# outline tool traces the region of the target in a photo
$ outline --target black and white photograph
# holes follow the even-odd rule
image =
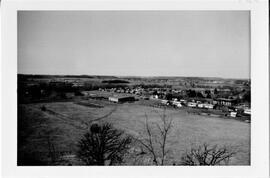
[[[250,165],[251,92],[250,65],[250,11],[18,11],[18,161],[18,166],[37,165],[145,165],[185,165],[189,166],[206,165],[210,166],[223,165]]]
[[[1,5],[1,45],[2,58],[0,62],[1,68],[0,106],[1,118],[1,175],[6,178],[12,177],[43,178],[73,177],[126,178],[165,178],[187,177],[202,178],[208,177],[217,178],[269,178],[270,145],[269,134],[269,31],[268,3],[264,0],[226,0],[219,2],[205,0],[188,2],[184,1],[159,1],[121,2],[117,0],[105,1],[60,1],[56,0],[39,2],[14,0],[4,1]]]

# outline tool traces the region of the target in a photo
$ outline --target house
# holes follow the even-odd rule
[[[173,105],[177,107],[182,107],[182,106],[181,102],[177,101],[173,101],[172,104]]]
[[[241,104],[236,105],[235,108],[238,110],[244,110],[250,108],[250,105],[241,103]]]
[[[200,108],[204,108],[204,104],[203,103],[199,103],[201,104],[198,104],[199,109]]]
[[[94,94],[90,91],[81,91],[80,93],[85,96],[97,96]]]
[[[251,109],[249,108],[245,108],[244,111],[245,114],[250,115],[251,115]]]
[[[196,107],[198,105],[194,102],[188,102],[187,105],[189,107]]]
[[[135,98],[132,96],[112,96],[107,99],[112,102],[119,103],[126,102],[135,101]]]
[[[169,105],[169,101],[167,100],[161,100],[161,103],[167,105]]]
[[[205,105],[204,103],[204,107],[208,109],[213,109],[215,107],[213,106],[215,105],[206,103]]]
[[[91,91],[81,91],[81,94],[85,96],[89,96],[90,92]]]
[[[188,102],[186,100],[182,99],[180,99],[180,102],[186,104]]]
[[[119,98],[115,97],[109,97],[108,100],[112,102],[116,102],[115,103],[119,102]]]
[[[212,109],[214,108],[214,105],[213,104],[205,103],[199,103],[198,106],[199,108],[203,108]]]
[[[150,98],[153,99],[158,99],[158,95],[151,95]]]
[[[236,117],[237,116],[237,112],[230,112],[230,116],[232,117]]]

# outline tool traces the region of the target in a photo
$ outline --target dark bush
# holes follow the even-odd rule
[[[191,166],[204,165],[208,166],[215,165],[227,165],[232,157],[236,154],[236,151],[234,151],[228,147],[227,146],[221,147],[216,146],[218,145],[210,146],[206,143],[196,148],[191,148],[191,150],[190,151],[185,153],[181,158],[181,165],[187,165]]]
[[[93,125],[90,129],[83,137],[79,142],[78,147],[79,145],[78,157],[88,165],[115,165],[123,163],[123,158],[127,151],[132,140],[130,136],[125,135],[123,131],[114,128],[111,124],[106,123],[99,126],[97,124]]]
[[[106,80],[102,81],[102,83],[114,84],[117,83],[115,84],[122,83],[130,83],[128,81],[122,80]]]

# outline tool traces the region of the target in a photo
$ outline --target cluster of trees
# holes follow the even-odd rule
[[[28,86],[24,83],[23,82],[19,82],[18,85],[18,98],[19,102],[23,102],[28,99],[34,100],[39,99],[51,97],[52,95],[56,95],[61,98],[65,98],[65,93],[70,92],[74,92],[78,91],[78,89],[71,86],[73,85],[69,84],[57,85],[52,85],[49,83],[43,83],[35,84]]]
[[[85,86],[77,87],[81,90],[98,90],[99,88],[103,89],[120,88],[124,88],[128,87],[127,83],[123,82],[119,82],[114,80],[112,81],[102,81],[102,83],[85,82],[84,85]]]
[[[18,82],[18,99],[19,103],[24,103],[24,102],[37,100],[44,99],[56,99],[54,98],[62,99],[66,99],[66,93],[74,93],[75,96],[82,96],[81,91],[88,90],[96,90],[100,88],[123,88],[127,87],[126,85],[122,84],[105,84],[99,85],[91,83],[87,83],[86,82],[84,86],[77,87],[73,87],[72,84],[68,83],[55,84],[45,83],[40,83],[29,86],[22,82]]]
[[[158,88],[166,88],[171,89],[172,87],[172,85],[162,84],[152,84],[140,83],[142,84],[133,85],[133,88],[140,87],[145,89]]]

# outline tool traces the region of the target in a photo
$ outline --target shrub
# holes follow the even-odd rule
[[[216,165],[227,165],[229,162],[231,157],[235,155],[236,153],[236,151],[234,151],[228,147],[227,146],[221,147],[216,146],[218,145],[210,146],[208,144],[204,143],[203,145],[196,148],[191,148],[191,150],[190,151],[185,153],[181,158],[181,164],[184,165],[194,166],[199,165],[209,165],[207,166]]]

